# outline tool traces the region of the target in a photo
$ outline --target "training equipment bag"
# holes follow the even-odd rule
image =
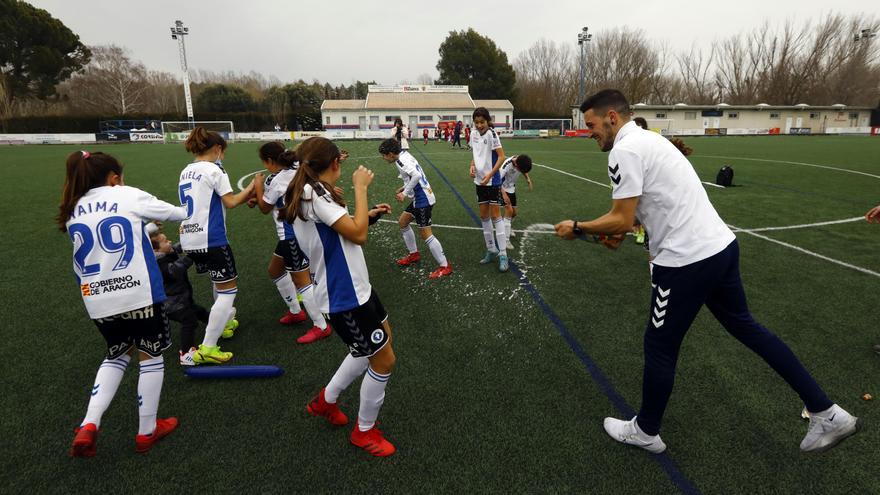
[[[731,166],[726,165],[721,167],[716,177],[716,184],[725,187],[731,187],[733,184],[734,171]]]

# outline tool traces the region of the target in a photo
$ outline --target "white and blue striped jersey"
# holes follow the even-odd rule
[[[69,236],[73,244],[73,267],[89,317],[95,319],[107,317],[159,303],[165,300],[163,281],[145,226],[150,220],[173,221],[183,220],[187,213],[185,208],[171,205],[139,189],[125,186],[103,186],[89,190],[77,203],[66,225]]]
[[[501,186],[504,191],[510,194],[516,192],[516,182],[522,174],[514,165],[513,161],[516,157],[516,154],[514,156],[507,158],[503,163],[499,171],[502,181]]]
[[[403,195],[413,199],[414,207],[421,208],[434,205],[436,200],[431,187],[419,163],[409,152],[404,150],[400,154],[396,162],[400,177],[404,183]]]
[[[226,212],[221,197],[233,192],[228,176],[223,168],[215,163],[203,161],[190,164],[181,172],[179,183],[180,204],[187,207],[188,216],[180,225],[180,241],[183,251],[196,251],[228,244],[225,222]]]
[[[366,303],[372,293],[368,273],[361,246],[348,240],[333,230],[332,225],[344,215],[348,215],[348,209],[334,202],[330,193],[325,191],[323,195],[318,195],[308,183],[304,188],[302,205],[305,221],[298,217],[294,220],[294,227],[299,245],[309,259],[311,268],[315,273],[314,293],[318,309],[323,313],[337,313],[351,310]]]
[[[296,173],[295,169],[289,168],[267,176],[264,183],[264,192],[262,200],[265,203],[274,205],[273,217],[275,221],[277,234],[280,240],[287,240],[295,238],[294,230],[292,225],[281,218],[282,210],[285,207],[284,198],[290,183],[293,179]]]
[[[490,128],[483,134],[474,131],[471,135],[470,145],[472,149],[475,168],[474,184],[480,185],[482,181],[491,171],[498,159],[498,154],[496,150],[502,147],[499,137],[494,129]],[[486,185],[491,186],[501,186],[501,176],[497,171]]]

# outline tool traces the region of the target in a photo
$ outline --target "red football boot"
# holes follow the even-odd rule
[[[315,326],[310,329],[303,335],[297,338],[297,342],[303,344],[307,344],[312,343],[327,337],[332,333],[332,328],[328,323],[327,328],[323,330]]]
[[[325,399],[325,389],[322,388],[318,395],[307,405],[307,411],[313,416],[322,416],[326,418],[331,425],[338,426],[342,426],[348,424],[348,418],[339,408],[335,403],[328,403]]]
[[[152,448],[153,444],[160,440],[175,430],[178,425],[178,420],[174,417],[162,418],[156,420],[156,427],[153,433],[149,435],[137,435],[135,440],[136,442],[136,453],[146,453]]]
[[[352,432],[350,438],[351,443],[356,446],[365,450],[373,456],[382,457],[386,457],[395,453],[396,449],[394,445],[385,439],[381,431],[375,426],[367,431],[363,432],[356,426]]]
[[[419,261],[420,261],[420,253],[418,252],[408,254],[408,255],[403,258],[397,260],[397,264],[400,266],[408,266]]]
[[[444,268],[443,266],[439,267],[430,274],[429,277],[431,279],[441,278],[442,277],[451,275],[452,271],[451,264],[447,264]]]
[[[96,454],[96,445],[98,434],[98,429],[94,423],[88,423],[75,429],[75,436],[70,453],[71,457],[94,457]]]
[[[300,323],[305,321],[309,318],[304,310],[300,310],[300,312],[295,314],[289,311],[283,316],[279,319],[279,323],[285,325],[292,325]]]

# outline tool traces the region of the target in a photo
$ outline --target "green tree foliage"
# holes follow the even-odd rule
[[[18,0],[0,0],[0,73],[5,87],[4,102],[8,109],[14,100],[32,97],[44,99],[55,94],[55,86],[83,67],[90,60],[90,50],[80,42],[79,37],[58,20],[45,11]]]
[[[436,67],[441,75],[436,84],[455,85],[468,85],[472,97],[478,99],[513,99],[515,95],[516,73],[509,63],[506,54],[490,39],[469,28],[467,31],[451,31],[439,48],[440,59]]]
[[[197,110],[211,112],[240,112],[253,111],[255,108],[255,102],[252,96],[241,87],[224,84],[210,84],[201,89],[195,100]]]

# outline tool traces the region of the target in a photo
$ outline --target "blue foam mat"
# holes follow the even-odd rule
[[[184,373],[191,378],[268,378],[281,376],[284,370],[278,366],[272,365],[222,365],[220,366],[199,366],[189,367],[184,370]]]

